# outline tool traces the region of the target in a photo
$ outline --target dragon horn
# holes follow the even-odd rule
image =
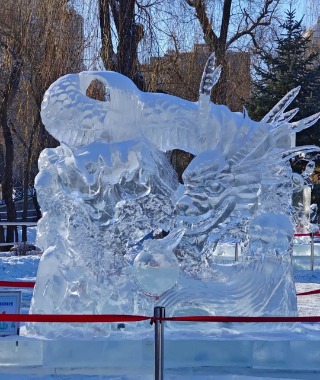
[[[291,124],[292,129],[294,132],[298,132],[305,129],[310,127],[316,123],[319,119],[320,117],[320,113],[316,113],[316,114],[310,116],[299,121],[292,123]]]
[[[284,112],[287,107],[288,107],[298,94],[302,86],[298,86],[290,91],[275,105],[261,121],[267,123],[271,123],[279,119]]]
[[[203,95],[202,94],[210,96],[211,90],[219,80],[221,72],[221,68],[220,64],[217,68],[214,68],[215,64],[215,53],[213,52],[209,57],[204,68],[199,88],[199,95]]]

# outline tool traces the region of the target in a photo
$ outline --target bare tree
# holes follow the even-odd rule
[[[6,205],[7,211],[7,218],[9,222],[15,221],[16,216],[15,207],[13,199],[13,174],[14,152],[14,145],[12,131],[10,127],[11,119],[10,109],[17,93],[21,80],[23,64],[23,58],[22,51],[26,35],[25,26],[30,15],[25,15],[24,23],[19,18],[15,9],[16,4],[12,2],[6,2],[2,7],[1,22],[0,47],[1,65],[0,108],[0,125],[4,146],[4,171],[2,181],[2,195]],[[7,241],[14,241],[14,229],[10,226],[7,230]],[[3,242],[3,230],[0,237]]]
[[[232,0],[223,0],[221,3],[221,8],[217,10],[209,7],[209,2],[204,0],[184,0],[194,12],[201,26],[205,43],[210,47],[211,51],[215,51],[217,63],[226,66],[226,53],[228,49],[234,46],[241,40],[245,41],[247,45],[250,41],[257,50],[261,47],[258,37],[260,29],[270,26],[275,17],[277,9],[278,9],[282,0],[250,0],[241,2]],[[226,99],[225,88],[224,84],[227,79],[225,74],[222,70],[222,77],[219,85],[215,90],[215,101],[225,103]],[[217,1],[213,1],[210,5],[216,5]]]
[[[33,21],[29,35],[32,40],[28,41],[30,48],[25,51],[26,59],[28,63],[26,70],[26,76],[24,84],[24,89],[26,96],[29,100],[31,111],[27,133],[15,133],[24,149],[23,180],[24,197],[23,218],[26,218],[28,209],[28,190],[37,172],[37,160],[41,150],[47,147],[57,146],[57,141],[51,136],[46,131],[40,117],[41,103],[45,92],[50,85],[62,75],[83,69],[83,18],[75,12],[72,7],[68,7],[66,0],[55,0],[48,2],[36,0],[33,6]],[[33,197],[35,208],[39,211],[36,197]],[[26,240],[26,230],[23,230],[22,241]]]
[[[56,146],[57,142],[46,132],[40,117],[40,109],[44,93],[51,83],[66,73],[82,70],[83,48],[82,18],[69,6],[65,0],[53,0],[49,2],[45,2],[38,0],[10,0],[5,3],[4,10],[0,17],[0,62],[1,68],[0,89],[1,135],[4,145],[4,173],[2,181],[3,197],[7,207],[7,221],[15,221],[15,214],[13,196],[13,178],[18,177],[23,184],[24,194],[24,201],[22,217],[26,219],[28,208],[28,187],[33,184],[33,180],[37,170],[37,161],[40,151],[44,148],[50,146]],[[13,232],[8,228],[7,241],[13,241]],[[24,229],[22,238],[26,241],[26,229]]]

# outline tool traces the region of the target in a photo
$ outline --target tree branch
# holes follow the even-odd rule
[[[105,0],[110,3],[110,7],[112,12],[113,17],[117,31],[119,31],[120,26],[119,13],[119,1],[117,0]]]
[[[264,5],[260,13],[255,20],[250,16],[249,12],[247,12],[245,8],[243,11],[245,18],[245,29],[238,31],[231,37],[227,43],[227,48],[229,46],[240,38],[246,35],[250,36],[254,44],[257,44],[257,41],[253,38],[255,29],[260,26],[269,26],[271,23],[273,15],[280,1],[281,0],[265,0]]]
[[[211,49],[217,50],[217,47],[219,43],[219,39],[215,33],[214,34],[211,22],[208,17],[206,12],[206,8],[204,3],[203,0],[185,0],[189,6],[195,7],[196,15],[201,25],[203,31],[204,37],[204,39],[207,45],[209,45]],[[230,1],[232,0],[228,0],[226,1]]]
[[[135,2],[138,9],[141,10],[146,10],[144,9],[150,8],[156,5],[159,1],[157,0],[153,1],[155,2],[150,2],[146,4],[142,4],[140,1],[136,0]]]

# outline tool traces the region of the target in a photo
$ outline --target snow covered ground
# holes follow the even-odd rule
[[[260,379],[320,379],[320,371],[276,371],[259,369],[230,367],[220,368],[202,368],[200,374],[199,369],[189,369],[182,373],[180,371],[172,369],[169,373],[165,373],[164,379],[176,380],[189,379],[197,380],[212,379],[230,380],[235,379],[245,380]],[[53,372],[49,368],[25,367],[20,368],[7,366],[4,363],[0,363],[0,380],[33,380],[38,379],[49,380],[53,379],[66,380],[94,380],[103,379],[126,380],[149,380],[153,379],[152,371],[143,375],[117,375],[111,376],[104,373],[103,369],[96,369],[78,370],[72,367],[63,369],[55,368]],[[16,280],[35,281],[38,264],[41,257],[37,255],[17,256],[13,256],[7,253],[0,253],[0,280]],[[310,272],[310,258],[300,253],[299,257],[294,259],[293,264],[297,292],[302,292],[320,288],[320,256],[316,256],[314,270]],[[300,316],[310,316],[320,315],[320,295],[298,296],[298,308]],[[32,294],[30,289],[22,289],[22,312],[27,314]],[[315,330],[319,327],[314,326]]]

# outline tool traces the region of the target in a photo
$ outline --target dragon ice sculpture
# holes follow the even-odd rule
[[[293,89],[259,122],[252,121],[246,113],[233,113],[226,106],[213,104],[210,100],[211,89],[219,79],[220,67],[214,68],[215,60],[212,54],[206,65],[200,86],[199,102],[191,102],[166,94],[144,93],[138,90],[131,80],[115,72],[88,72],[66,75],[51,85],[44,97],[41,114],[46,130],[62,144],[57,148],[44,150],[39,159],[39,173],[36,179],[36,188],[43,215],[38,225],[37,244],[45,251],[40,263],[30,313],[83,313],[150,314],[155,304],[165,305],[167,315],[197,314],[220,315],[295,315],[297,310],[291,263],[292,238],[293,234],[291,196],[293,191],[303,187],[303,179],[295,175],[293,182],[289,160],[302,151],[307,152],[319,149],[312,146],[291,148],[292,134],[312,126],[319,118],[319,113],[295,123],[290,122],[298,110],[285,111],[300,89]],[[80,328],[87,334],[104,336],[112,327],[106,325],[74,326],[30,324],[29,329],[46,336],[67,335]],[[183,174],[184,184],[180,186],[164,152],[179,148],[196,155]],[[242,242],[241,260],[233,264],[221,264],[216,259],[215,249],[219,241]],[[86,96],[86,90],[94,79],[104,83],[107,101],[97,101]],[[160,238],[164,230],[168,236]]]

